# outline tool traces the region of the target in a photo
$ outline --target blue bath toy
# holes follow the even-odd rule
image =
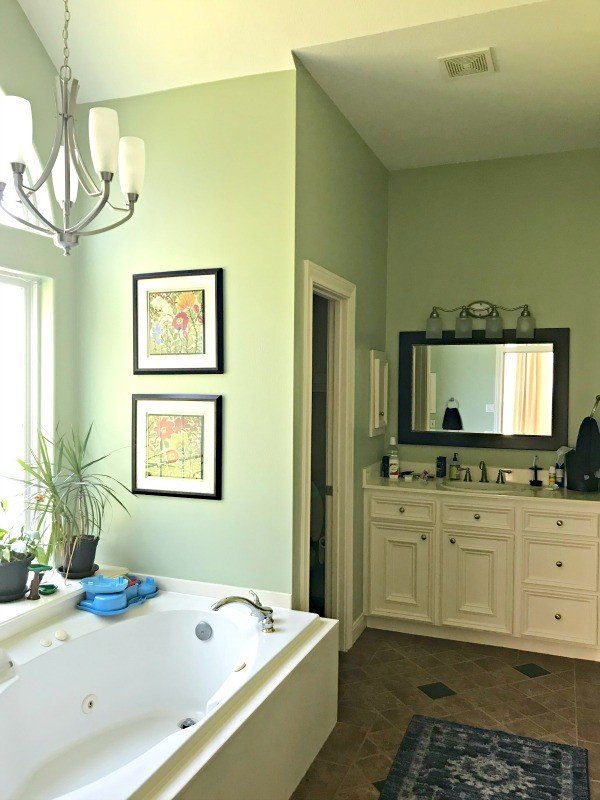
[[[86,591],[86,598],[79,603],[77,607],[82,610],[101,616],[112,616],[124,613],[132,606],[136,606],[155,596],[158,592],[154,578],[148,577],[141,579],[134,575],[116,578],[106,578],[100,574],[91,578],[82,579],[80,582]]]

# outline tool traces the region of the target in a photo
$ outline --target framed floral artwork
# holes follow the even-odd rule
[[[222,397],[214,395],[175,394],[170,395],[135,394],[132,399],[132,492],[138,494],[162,495],[220,500],[222,496]]]
[[[217,268],[142,274],[133,275],[134,369],[134,374],[171,373],[223,373],[223,269]]]

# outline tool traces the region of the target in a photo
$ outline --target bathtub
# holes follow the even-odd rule
[[[262,633],[256,620],[244,606],[230,605],[215,613],[210,608],[214,599],[162,591],[156,598],[120,617],[102,618],[70,608],[66,614],[0,642],[15,666],[0,686],[0,800],[102,800],[194,798],[204,800],[287,800],[336,721],[337,624],[305,613],[276,609],[274,634]],[[210,624],[213,637],[203,642],[194,633],[199,622]]]

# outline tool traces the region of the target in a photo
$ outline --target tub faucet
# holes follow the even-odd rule
[[[479,467],[481,471],[480,482],[485,483],[489,483],[487,468],[485,461],[482,460],[479,464]]]
[[[259,618],[261,627],[264,632],[269,633],[274,632],[273,608],[263,606],[257,594],[251,590],[252,600],[239,596],[229,596],[215,602],[212,607],[212,610],[217,611],[224,606],[235,603],[245,605],[250,608],[252,614]]]

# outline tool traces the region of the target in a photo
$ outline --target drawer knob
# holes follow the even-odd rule
[[[475,513],[474,515],[474,519],[476,520],[480,520],[481,516],[479,513]]]
[[[556,523],[558,527],[562,527],[563,525],[563,521],[558,519]]]
[[[557,613],[554,615],[556,620],[558,620],[558,621],[562,619],[562,615],[559,613]]]
[[[427,540],[427,536],[426,534],[422,534],[421,536],[421,540]]]
[[[561,567],[563,566],[563,562],[561,561],[557,561],[556,564],[556,566],[560,568]]]
[[[405,511],[405,507],[400,505],[399,510],[400,513],[404,513]]]
[[[455,544],[456,543],[456,539],[453,537],[451,537],[450,540],[449,540],[451,544]]]

